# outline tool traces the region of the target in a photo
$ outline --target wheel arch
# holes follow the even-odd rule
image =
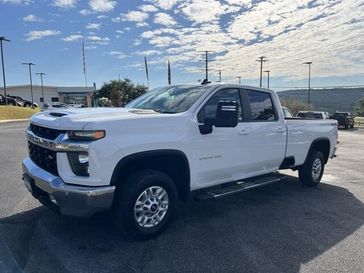
[[[183,151],[171,149],[160,149],[158,150],[153,150],[134,153],[126,156],[119,161],[114,169],[111,180],[111,184],[116,186],[122,184],[128,176],[134,172],[144,169],[154,169],[165,173],[171,177],[176,184],[178,192],[178,197],[182,200],[187,200],[190,190],[190,169],[187,157]]]
[[[322,152],[325,160],[325,164],[326,164],[329,158],[331,147],[330,139],[323,137],[313,140],[306,156],[305,162],[306,162],[308,157],[311,153],[313,151],[318,151]]]

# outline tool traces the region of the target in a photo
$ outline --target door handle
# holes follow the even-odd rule
[[[240,135],[248,135],[249,133],[249,131],[242,129],[240,129],[238,133]]]
[[[276,131],[282,133],[286,131],[286,129],[282,127],[278,127],[277,126]]]

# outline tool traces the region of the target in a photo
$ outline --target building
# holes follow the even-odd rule
[[[95,91],[93,87],[65,87],[47,86],[43,86],[44,96],[44,102],[50,105],[59,103],[74,104],[82,104],[88,107],[92,107],[92,95]],[[31,92],[30,85],[19,85],[15,86],[9,86],[6,88],[9,95],[14,96],[19,96],[27,100],[31,101]],[[43,101],[42,98],[42,91],[40,85],[33,85],[33,101],[41,106]],[[4,94],[3,88],[0,88],[0,93]]]

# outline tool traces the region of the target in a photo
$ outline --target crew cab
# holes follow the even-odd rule
[[[278,97],[274,91],[253,87],[229,84],[206,84],[202,85],[181,85],[158,88],[148,92],[122,108],[61,109],[38,113],[31,118],[31,123],[26,132],[29,148],[29,156],[23,162],[23,178],[25,185],[40,202],[65,215],[87,217],[104,210],[111,210],[116,226],[128,234],[138,238],[150,238],[165,229],[173,214],[178,200],[186,200],[191,196],[200,199],[216,198],[272,183],[286,178],[277,171],[284,169],[298,170],[301,183],[307,186],[316,186],[320,182],[326,162],[335,156],[337,137],[337,122],[330,120],[312,120],[285,118]]]

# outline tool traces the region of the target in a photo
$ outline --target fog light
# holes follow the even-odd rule
[[[81,176],[89,176],[89,156],[87,152],[68,152],[67,154],[72,170],[76,175]]]
[[[88,154],[85,153],[83,154],[80,153],[78,156],[78,159],[81,164],[84,164],[89,162],[89,158]]]

